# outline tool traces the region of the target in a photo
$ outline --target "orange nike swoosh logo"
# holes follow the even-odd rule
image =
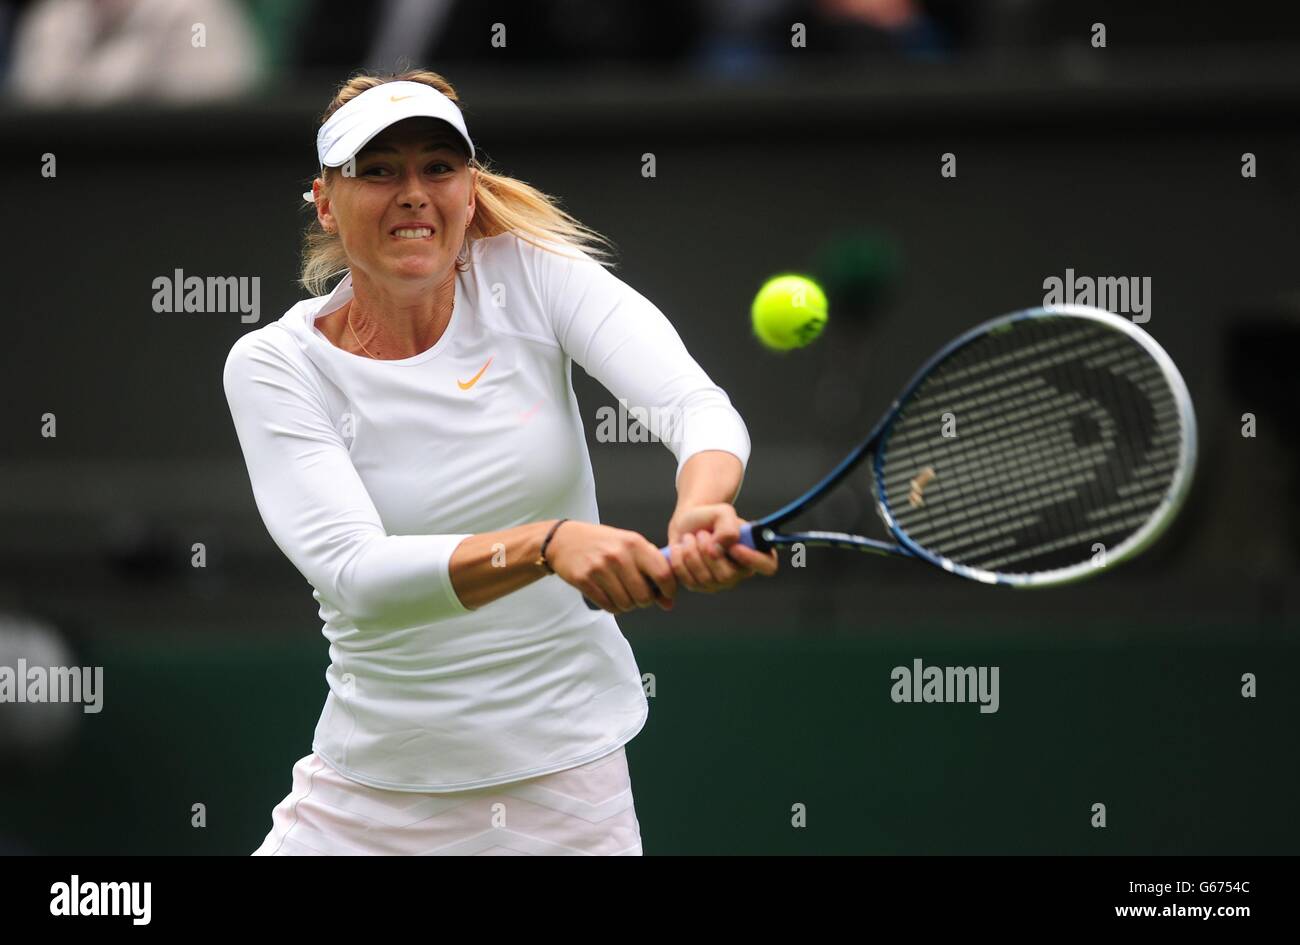
[[[484,365],[468,382],[456,380],[461,390],[467,390],[473,387],[483,375],[491,364],[493,358],[491,356]]]
[[[390,96],[390,102],[396,102],[414,97],[413,93],[412,95],[398,96]]]

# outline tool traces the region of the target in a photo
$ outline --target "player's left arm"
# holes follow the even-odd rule
[[[710,592],[729,588],[757,572],[769,576],[777,570],[776,552],[763,554],[738,543],[743,523],[732,504],[738,495],[744,470],[737,457],[724,451],[706,450],[692,455],[683,466],[677,481],[678,502],[668,527],[674,573],[688,589]]]
[[[739,545],[731,558],[727,553],[739,539],[739,521],[731,504],[738,493],[751,446],[745,424],[727,396],[689,354],[674,327],[656,305],[592,260],[577,260],[521,246],[525,263],[561,349],[619,399],[677,458],[678,503],[670,527],[670,545],[676,535],[682,540],[671,556],[675,575],[688,589],[710,591],[726,589],[758,570],[767,573],[775,568],[775,560]]]
[[[725,451],[705,450],[692,455],[682,467],[677,483],[678,501],[668,527],[668,535],[674,571],[679,581],[689,589],[708,592],[727,589],[757,572],[769,576],[778,568],[775,552],[763,554],[738,543],[743,522],[732,504],[738,495],[744,470],[737,457]]]
[[[732,506],[739,494],[744,469],[738,458],[729,452],[718,450],[705,450],[692,455],[682,467],[677,479],[677,503],[668,528],[669,543],[679,541],[684,530],[692,530],[692,526],[700,517],[698,513],[690,518],[690,524],[686,524],[688,513],[701,507],[719,505]],[[716,539],[731,538],[729,529],[714,530]]]

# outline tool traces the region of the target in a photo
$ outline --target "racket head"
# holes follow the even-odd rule
[[[1056,305],[1023,310],[985,322],[952,341],[917,371],[869,439],[848,458],[856,464],[870,451],[872,487],[878,512],[901,551],[968,579],[1023,588],[1055,586],[1094,576],[1145,550],[1173,520],[1190,487],[1196,462],[1196,419],[1186,384],[1169,355],[1143,330],[1127,319],[1086,305]],[[948,412],[958,427],[951,439],[935,435]],[[1093,547],[1103,546],[1100,564]]]

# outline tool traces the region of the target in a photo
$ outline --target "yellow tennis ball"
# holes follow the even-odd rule
[[[753,302],[751,311],[754,331],[761,342],[772,350],[784,351],[805,346],[820,335],[828,317],[828,304],[825,294],[817,283],[806,277],[793,274],[784,274],[769,279],[759,290]]]

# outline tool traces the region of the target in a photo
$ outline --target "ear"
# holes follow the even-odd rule
[[[325,192],[323,181],[318,177],[313,182],[312,189],[316,204],[318,221],[325,231],[331,233],[337,232],[337,224],[332,213],[330,199]]]

